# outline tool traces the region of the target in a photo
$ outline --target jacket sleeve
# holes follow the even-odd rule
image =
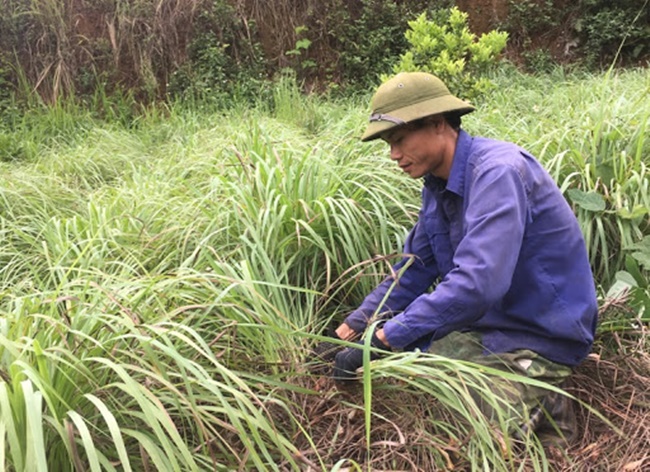
[[[518,258],[528,215],[527,197],[524,183],[518,169],[510,165],[491,165],[472,176],[472,187],[464,216],[465,232],[454,253],[452,270],[447,273],[432,293],[420,295],[401,313],[384,324],[384,332],[389,344],[396,348],[403,348],[427,335],[432,340],[441,338],[451,332],[468,326],[483,315],[488,308],[499,301],[509,289]]]
[[[388,318],[403,310],[430,287],[439,275],[430,244],[422,225],[419,221],[408,235],[404,247],[404,256],[400,262],[393,266],[392,274],[386,278],[365,298],[360,307],[348,316],[345,321],[353,330],[359,333],[364,331],[373,316]]]

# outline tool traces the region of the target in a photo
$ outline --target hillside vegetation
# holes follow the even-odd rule
[[[408,45],[404,34],[410,22],[424,13],[434,17],[438,11],[456,6],[468,14],[471,30],[480,35],[496,29],[509,34],[505,57],[532,72],[545,72],[560,64],[596,71],[611,64],[627,66],[647,66],[650,55],[650,8],[647,0],[580,0],[408,0],[142,0],[118,1],[72,0],[3,0],[0,21],[0,109],[11,85],[24,98],[35,93],[49,104],[61,96],[91,99],[101,92],[130,94],[143,103],[182,96],[227,101],[234,95],[255,99],[261,86],[287,67],[296,73],[305,90],[334,91],[355,89],[365,91],[373,87],[378,76],[388,72]]]
[[[648,454],[650,401],[649,187],[648,181],[650,77],[644,69],[595,74],[568,74],[556,68],[550,73],[531,77],[509,69],[493,77],[495,87],[463,125],[470,133],[516,141],[539,157],[573,205],[585,235],[599,291],[601,318],[594,352],[577,372],[569,392],[581,400],[582,437],[567,451],[544,451],[532,437],[517,449],[501,425],[488,424],[477,412],[467,386],[484,391],[492,373],[467,364],[420,353],[399,353],[372,363],[358,392],[341,392],[309,362],[308,352],[332,322],[339,322],[388,270],[417,214],[420,185],[396,171],[381,143],[361,144],[358,139],[367,117],[368,95],[342,101],[303,95],[290,77],[275,83],[269,101],[223,108],[207,103],[146,107],[134,117],[131,107],[112,100],[99,114],[71,100],[4,115],[0,134],[0,228],[3,240],[0,256],[0,468],[19,471],[116,470],[572,470],[643,470],[650,467]]]

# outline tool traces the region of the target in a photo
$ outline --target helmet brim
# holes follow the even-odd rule
[[[475,110],[473,106],[466,102],[452,95],[445,95],[413,104],[405,107],[390,111],[390,116],[397,118],[406,124],[429,116],[451,112],[455,112],[460,115],[464,115]],[[382,119],[370,122],[360,140],[365,142],[377,139],[383,133],[387,131],[405,125]]]

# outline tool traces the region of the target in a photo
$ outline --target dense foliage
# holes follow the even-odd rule
[[[387,271],[417,213],[420,184],[394,170],[380,143],[361,145],[357,139],[365,121],[367,101],[327,102],[300,94],[294,77],[285,76],[271,92],[273,106],[203,109],[181,106],[148,109],[133,120],[119,113],[103,119],[72,102],[45,109],[33,109],[5,130],[6,140],[23,151],[1,163],[0,196],[0,405],[1,464],[11,470],[313,470],[340,470],[344,467],[414,470],[477,469],[576,470],[581,464],[545,454],[532,437],[520,450],[513,447],[505,424],[488,424],[477,412],[467,386],[483,391],[494,373],[425,354],[397,354],[369,365],[360,393],[337,391],[327,379],[311,372],[308,351],[331,320],[339,321]],[[573,461],[606,460],[613,470],[647,462],[647,430],[642,427],[648,393],[647,346],[648,313],[630,297],[615,274],[627,268],[624,254],[637,262],[633,268],[647,280],[648,193],[648,77],[643,70],[600,76],[524,76],[513,70],[494,77],[497,88],[463,124],[470,132],[513,140],[532,150],[549,169],[575,207],[587,238],[603,309],[598,341],[574,392],[595,410],[584,409],[585,435],[572,450]],[[634,365],[634,375],[611,371],[618,353]],[[598,416],[601,412],[628,436],[625,442]],[[637,292],[638,301],[649,300],[647,284]],[[628,444],[624,450],[600,444]]]
[[[563,0],[490,1],[416,0],[300,0],[175,0],[95,1],[85,0],[3,0],[0,21],[0,84],[11,84],[23,99],[35,92],[50,104],[62,95],[92,98],[97,92],[130,93],[141,102],[177,97],[198,97],[222,102],[233,96],[254,99],[268,92],[268,80],[287,67],[294,71],[307,90],[358,91],[374,87],[380,75],[388,73],[410,46],[405,35],[409,23],[423,14],[435,19],[440,10],[460,5],[469,15],[470,30],[479,35],[494,30],[507,31],[511,38],[504,55],[525,64],[532,70],[546,70],[558,62],[598,67],[613,64],[641,64],[649,58],[650,12],[647,1]],[[0,107],[7,106],[6,85],[0,88]]]

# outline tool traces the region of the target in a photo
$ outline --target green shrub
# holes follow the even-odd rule
[[[509,33],[511,44],[516,44],[517,48],[522,50],[522,53],[529,53],[534,52],[533,40],[538,38],[551,31],[560,24],[564,16],[558,12],[558,8],[554,4],[554,0],[508,0],[508,15],[502,25],[503,29]],[[572,14],[575,9],[575,5],[571,7],[567,7]]]
[[[477,37],[468,27],[468,15],[455,7],[451,9],[439,10],[430,21],[424,13],[415,20],[409,22],[410,29],[404,34],[411,48],[401,56],[401,62],[394,67],[394,72],[407,71],[422,71],[429,72],[441,78],[452,92],[472,101],[493,87],[486,74],[497,65],[500,54],[506,45],[508,33],[494,30]]]
[[[407,27],[407,21],[426,9],[426,5],[422,1],[400,2],[389,2],[381,0],[361,0],[355,9],[352,3],[341,0],[332,0],[327,12],[327,33],[328,41],[333,49],[339,53],[335,64],[331,65],[329,74],[333,80],[337,79],[351,89],[365,91],[375,86],[377,78],[391,70],[393,64],[399,60],[400,55],[408,46],[403,33]]]
[[[580,47],[588,63],[609,62],[618,56],[629,61],[637,61],[643,56],[650,55],[650,48],[648,40],[650,36],[650,9],[647,1],[640,2],[636,0],[621,0],[617,2],[612,2],[605,0],[583,0],[580,18],[575,22],[575,29],[580,39]]]
[[[188,46],[186,61],[172,72],[167,89],[168,96],[172,98],[193,99],[207,104],[230,105],[241,100],[251,102],[258,97],[260,89],[264,85],[266,61],[263,55],[260,44],[252,40],[256,35],[255,22],[244,25],[245,19],[239,16],[233,7],[225,0],[203,1],[194,23],[194,33]]]
[[[554,4],[553,0],[508,0],[508,16],[507,20],[508,30],[511,34],[527,38],[537,34],[542,33],[552,27],[556,27],[560,19]]]
[[[533,73],[550,73],[558,66],[553,57],[548,50],[540,49],[532,49],[522,53],[522,57],[524,61],[525,69]]]
[[[0,112],[3,112],[5,108],[7,108],[11,99],[11,74],[10,67],[9,63],[5,60],[2,54],[0,52]]]
[[[306,37],[309,31],[308,27],[302,25],[295,28],[295,33],[298,38],[295,43],[293,49],[286,51],[284,55],[294,57],[293,65],[295,71],[306,71],[313,68],[318,64],[312,59],[305,58],[312,43],[312,41]]]
[[[553,0],[508,0],[508,14],[501,26],[509,35],[509,43],[515,51],[519,51],[526,70],[535,73],[543,73],[550,72],[556,65],[555,58],[549,49],[540,45],[540,39],[554,34],[566,14],[574,14],[576,6],[568,6],[563,15],[558,14],[558,10]]]

